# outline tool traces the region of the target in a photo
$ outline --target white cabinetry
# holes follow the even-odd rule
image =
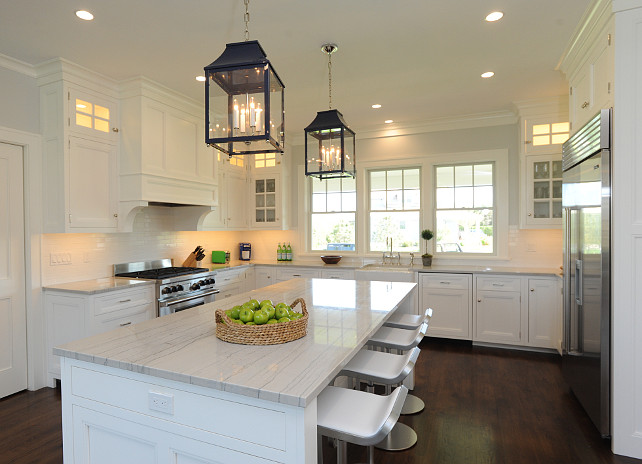
[[[434,312],[428,331],[429,336],[471,340],[472,336],[472,302],[471,298],[472,280],[472,274],[419,273],[419,309],[432,308]]]
[[[601,109],[613,106],[614,102],[614,18],[610,11],[605,10],[598,20],[599,26],[595,27],[596,32],[587,41],[567,55],[562,63],[561,68],[568,78],[570,83],[570,93],[569,108],[572,134],[579,129]]]
[[[60,378],[60,364],[59,357],[52,354],[53,347],[67,343],[71,341],[151,319],[156,316],[156,306],[154,298],[155,286],[151,284],[96,294],[86,294],[56,290],[45,290],[45,304],[47,327],[47,350],[48,384],[53,386],[53,379]]]
[[[66,62],[56,61],[47,64],[48,70],[44,71],[39,79],[41,116],[43,137],[43,157],[44,231],[49,233],[70,232],[114,232],[118,230],[118,163],[119,143],[118,102],[113,83],[83,70],[78,70]]]
[[[121,107],[123,134],[120,163],[120,198],[123,211],[128,211],[137,206],[144,206],[150,202],[155,202],[184,205],[218,206],[218,167],[213,149],[205,145],[204,138],[203,106],[141,77],[127,82],[122,87]]]
[[[494,343],[500,343],[521,344],[523,340],[522,333],[526,311],[522,306],[521,297],[521,285],[522,279],[518,277],[490,276],[475,277],[475,285],[474,328],[473,340]]]
[[[355,279],[355,273],[353,269],[343,269],[335,268],[337,269],[321,268],[321,278],[330,279],[338,279],[351,280]]]
[[[525,157],[526,169],[526,209],[525,226],[530,227],[561,227],[562,223],[562,169],[561,154],[554,155],[530,155]]]
[[[219,168],[220,172],[219,179],[219,205],[217,209],[204,218],[201,230],[244,230],[248,228],[248,185],[246,168],[221,162]]]
[[[282,282],[296,278],[318,278],[322,275],[320,269],[316,268],[310,268],[296,267],[292,267],[282,268],[277,268],[276,273],[276,282]]]
[[[560,348],[559,344],[561,339],[561,291],[560,280],[555,278],[536,278],[530,277],[528,281],[528,344],[532,346],[547,348]]]
[[[255,288],[260,288],[271,285],[276,283],[276,268],[269,266],[255,266]]]
[[[247,276],[248,268],[243,268],[239,269],[231,268],[232,269],[221,270],[217,270],[215,278],[216,283],[215,286],[220,292],[216,295],[216,299],[228,298],[250,290],[249,286],[247,284]]]

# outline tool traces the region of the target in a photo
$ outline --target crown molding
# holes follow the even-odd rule
[[[642,0],[613,0],[613,11],[618,12],[635,9],[642,8]]]
[[[193,113],[202,117],[204,114],[204,102],[195,100],[187,96],[144,76],[137,76],[137,77],[125,80],[119,82],[120,98],[124,99],[142,96],[165,103],[170,102],[177,108]]]
[[[520,118],[530,118],[540,116],[545,116],[568,117],[569,104],[568,95],[559,95],[561,96],[556,96],[539,99],[532,99],[513,102],[516,112]]]
[[[574,74],[578,72],[588,59],[591,50],[594,43],[598,40],[598,36],[611,19],[613,15],[613,6],[614,2],[611,0],[595,0],[590,7],[586,10],[569,41],[555,69],[564,73],[568,80],[571,80]]]
[[[356,132],[358,140],[404,136],[443,131],[517,124],[518,115],[512,111],[498,111],[493,112],[482,113],[440,118],[436,118],[413,124],[387,124],[360,130]],[[298,134],[287,133],[286,138],[293,145],[304,145],[304,136],[302,133]]]
[[[36,68],[32,65],[9,56],[8,55],[0,54],[0,67],[13,71],[14,71],[32,78],[37,78]]]
[[[59,57],[36,65],[37,78],[39,86],[45,85],[63,80],[73,84],[94,90],[98,90],[102,93],[110,96],[114,98],[118,98],[118,83],[114,80],[96,72],[67,60]]]

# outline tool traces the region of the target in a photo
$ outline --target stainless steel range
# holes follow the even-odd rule
[[[132,279],[156,280],[157,315],[162,316],[214,301],[219,290],[215,288],[215,272],[203,268],[181,267],[174,267],[171,259],[164,259],[160,260],[118,264],[114,265],[114,276],[119,277],[124,277]]]

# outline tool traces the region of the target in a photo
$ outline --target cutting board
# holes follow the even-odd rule
[[[226,255],[225,251],[212,251],[212,263],[220,263],[222,264],[226,262]]]

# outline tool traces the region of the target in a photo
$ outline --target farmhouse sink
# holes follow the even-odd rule
[[[391,272],[409,272],[412,270],[409,266],[403,265],[385,264],[387,265],[377,264],[369,264],[362,266],[359,270],[364,271],[368,271]]]

